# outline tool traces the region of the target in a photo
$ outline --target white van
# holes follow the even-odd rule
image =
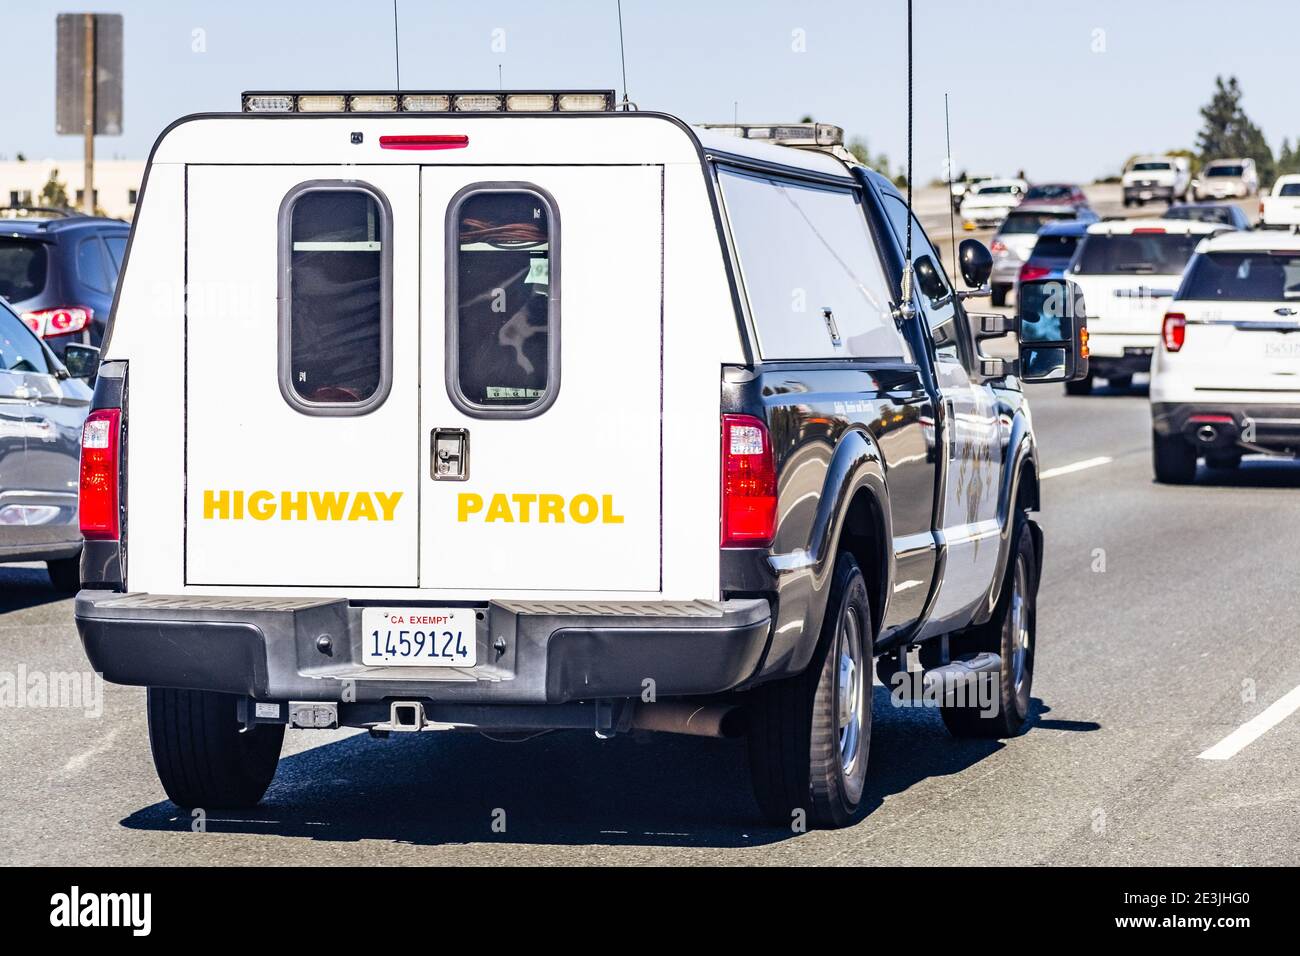
[[[906,202],[887,179],[836,155],[838,130],[824,126],[696,130],[665,114],[613,111],[612,92],[245,94],[243,112],[185,118],[163,133],[152,152],[82,450],[81,511],[86,547],[76,618],[91,663],[111,681],[148,687],[151,745],[167,795],[186,807],[254,804],[272,780],[285,728],[365,727],[377,736],[436,728],[529,734],[558,729],[748,734],[755,790],[768,819],[844,825],[861,804],[870,730],[873,661],[886,678],[905,671],[916,646],[931,679],[990,691],[935,698],[955,735],[1017,734],[1029,715],[1039,557],[1037,451],[1020,381],[1063,381],[1087,372],[1077,297],[1059,280],[1024,293],[1044,308],[1026,324],[1022,360],[984,358],[976,342],[1022,328],[1002,316],[970,317]],[[992,269],[988,251],[969,239],[961,248],[965,282],[980,288]],[[906,304],[900,291],[910,222],[918,285]]]
[[[1184,280],[1164,314],[1161,341],[1152,365],[1151,397],[1155,477],[1164,483],[1185,483],[1194,479],[1200,456],[1212,469],[1238,468],[1244,453],[1300,455],[1300,236],[1251,232],[1225,234],[1200,243]]]

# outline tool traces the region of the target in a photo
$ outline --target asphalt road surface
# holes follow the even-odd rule
[[[1291,714],[1225,760],[1199,756],[1300,686],[1295,620],[1300,619],[1295,542],[1300,539],[1300,463],[1248,459],[1239,474],[1201,473],[1192,487],[1163,487],[1151,482],[1147,400],[1138,394],[1066,399],[1058,387],[1040,386],[1031,396],[1043,454],[1046,557],[1039,603],[1039,642],[1033,723],[1022,736],[1003,742],[959,742],[949,737],[934,710],[892,708],[885,688],[877,686],[865,818],[845,831],[800,834],[758,826],[740,742],[639,735],[601,741],[582,733],[556,734],[521,743],[497,743],[475,736],[428,733],[381,741],[356,733],[289,731],[280,770],[261,808],[207,816],[203,826],[166,800],[154,776],[147,741],[143,690],[106,686],[100,708],[0,707],[0,864],[39,864],[560,863],[909,864],[1300,864],[1300,713]],[[73,626],[71,601],[52,592],[39,566],[0,568],[0,675],[84,672],[87,666]]]
[[[965,864],[1300,864],[1300,712],[1276,720],[1300,694],[1295,542],[1300,539],[1300,463],[1249,458],[1237,473],[1202,472],[1192,487],[1164,487],[1152,483],[1147,398],[1103,389],[1091,398],[1067,399],[1055,385],[1030,392],[1043,458],[1045,562],[1040,598],[1034,717],[1026,734],[1004,742],[959,742],[949,737],[934,710],[893,708],[886,689],[877,685],[865,818],[848,830],[800,834],[758,826],[742,743],[636,734],[605,742],[580,733],[555,734],[520,743],[498,743],[475,736],[428,733],[378,741],[356,732],[289,731],[278,775],[261,808],[195,819],[166,800],[154,775],[147,742],[143,690],[102,685],[102,698],[73,707],[35,706],[2,693],[4,684],[87,672],[68,599],[52,591],[40,565],[0,568],[0,864],[78,864],[506,863]],[[920,192],[916,208],[938,244],[948,237],[943,196]],[[1093,203],[1102,215],[1120,214],[1116,187],[1094,187]]]

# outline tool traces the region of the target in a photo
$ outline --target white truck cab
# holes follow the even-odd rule
[[[1068,394],[1089,395],[1095,377],[1105,378],[1115,388],[1129,388],[1133,374],[1147,372],[1159,335],[1165,306],[1177,290],[1184,268],[1201,239],[1226,229],[1221,224],[1169,219],[1107,220],[1090,225],[1065,274],[1081,288],[1088,310],[1090,360],[1088,377],[1065,384]]]
[[[1269,195],[1261,199],[1259,228],[1300,231],[1300,173],[1280,176],[1275,183]]]
[[[1186,157],[1165,155],[1161,156],[1139,156],[1132,159],[1126,167],[1122,176],[1123,203],[1125,207],[1136,205],[1140,207],[1151,201],[1163,201],[1169,204],[1187,199],[1191,188],[1190,163]]]
[[[1300,236],[1255,232],[1223,234],[1200,242],[1176,296],[1166,305],[1160,345],[1152,363],[1151,399],[1155,477],[1165,483],[1186,483],[1195,477],[1198,457],[1215,469],[1238,468],[1246,452],[1294,456],[1300,452]]]
[[[1087,373],[1083,310],[1067,281],[1029,288],[1025,320],[970,316],[899,191],[844,153],[831,126],[696,130],[667,115],[615,110],[608,91],[246,93],[242,112],[188,117],[165,130],[153,149],[82,446],[81,510],[86,549],[75,615],[89,659],[108,680],[148,687],[151,745],[166,793],[184,807],[255,804],[272,780],[285,728],[364,727],[376,736],[433,729],[517,734],[583,728],[604,736],[635,729],[749,737],[755,791],[768,819],[844,825],[860,805],[870,732],[871,670],[906,677],[909,649],[919,647],[928,679],[953,690],[935,698],[955,735],[1017,734],[1029,716],[1041,534],[1028,514],[1038,506],[1036,446],[1021,381],[1062,381]],[[966,284],[981,287],[992,269],[987,249],[967,240],[961,254]],[[1023,339],[1018,360],[983,357],[977,342],[1014,331]]]

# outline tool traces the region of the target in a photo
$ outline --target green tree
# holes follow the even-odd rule
[[[1274,156],[1261,130],[1247,116],[1241,104],[1242,92],[1235,75],[1226,79],[1216,75],[1214,93],[1209,103],[1200,109],[1204,124],[1198,135],[1197,144],[1202,161],[1224,158],[1250,158],[1254,160],[1262,183],[1271,182],[1275,172]]]
[[[40,205],[55,208],[67,208],[69,204],[66,184],[58,179],[59,170],[56,168],[52,170],[49,178],[43,187],[40,194]]]
[[[1282,142],[1276,165],[1277,176],[1300,173],[1300,141],[1296,142],[1298,148],[1294,150],[1289,139],[1284,138]]]

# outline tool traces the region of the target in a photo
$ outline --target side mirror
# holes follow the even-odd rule
[[[963,278],[969,288],[976,289],[983,287],[988,281],[991,275],[993,264],[991,253],[982,243],[974,239],[964,239],[959,246],[959,263]]]
[[[930,256],[924,255],[915,260],[914,271],[919,286],[924,295],[934,303],[946,297],[948,293],[947,286]]]
[[[1016,321],[1019,344],[1019,376],[1023,381],[1035,383],[1077,381],[1088,375],[1088,339],[1085,305],[1081,289],[1069,280],[1046,279],[1021,283],[1019,288]]]
[[[70,343],[65,348],[63,359],[63,363],[70,377],[84,379],[89,383],[93,383],[97,375],[100,362],[100,349],[96,347],[87,345]]]

